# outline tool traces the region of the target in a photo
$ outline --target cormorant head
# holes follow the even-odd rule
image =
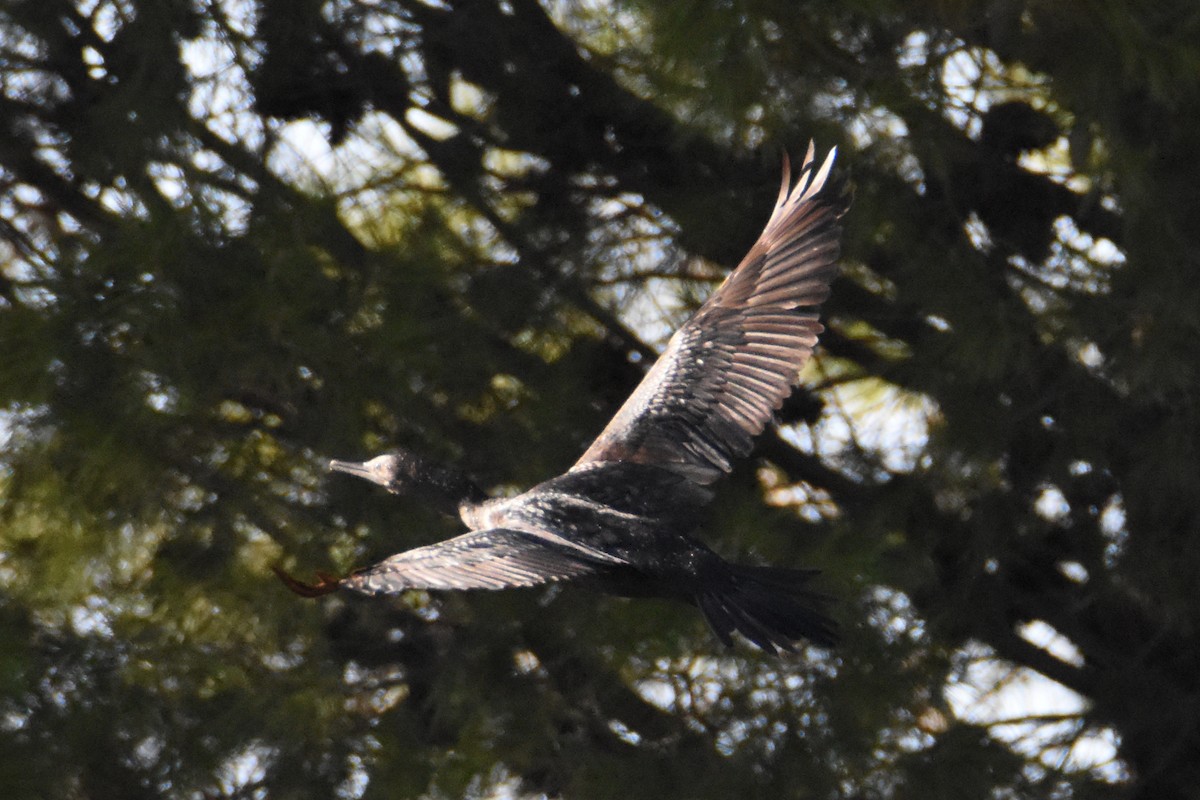
[[[334,460],[329,463],[330,469],[359,477],[378,484],[394,494],[412,495],[421,501],[448,514],[461,514],[464,506],[472,506],[485,501],[488,497],[471,479],[458,470],[446,468],[405,450],[396,450],[364,462]]]
[[[393,494],[400,494],[419,485],[423,477],[423,461],[411,453],[399,450],[362,462],[345,461],[336,459],[329,462],[329,468],[334,471],[339,471],[377,483]]]

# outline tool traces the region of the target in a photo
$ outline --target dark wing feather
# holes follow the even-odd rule
[[[775,209],[759,239],[741,263],[689,321],[679,329],[643,381],[577,463],[576,468],[595,461],[621,461],[653,464],[670,469],[699,483],[710,483],[731,469],[732,460],[751,451],[752,441],[789,395],[822,330],[815,310],[829,295],[829,286],[837,271],[841,218],[849,202],[837,182],[827,180],[836,152],[832,150],[819,170],[815,168],[811,144],[798,182],[789,189],[790,169],[785,155],[783,180]]]
[[[550,581],[579,577],[597,571],[606,560],[602,553],[595,559],[589,558],[590,552],[551,535],[543,536],[529,532],[497,528],[473,532],[441,542],[400,553],[345,578],[340,585],[368,594],[389,594],[411,589],[494,589],[535,585]]]

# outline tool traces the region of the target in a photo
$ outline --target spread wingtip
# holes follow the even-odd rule
[[[341,588],[342,580],[330,574],[318,571],[316,575],[318,580],[314,583],[306,583],[292,576],[280,567],[273,565],[272,570],[291,592],[303,597],[314,598],[329,594]]]

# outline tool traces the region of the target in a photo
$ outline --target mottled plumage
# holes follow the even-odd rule
[[[834,641],[833,625],[821,611],[821,598],[805,588],[810,571],[727,563],[692,535],[711,493],[708,486],[751,450],[752,443],[790,392],[822,329],[816,315],[837,269],[841,217],[847,206],[846,194],[829,178],[834,152],[816,169],[811,144],[798,183],[790,187],[787,161],[777,204],[761,236],[738,267],[676,334],[638,387],[572,469],[513,498],[490,499],[462,474],[399,450],[364,463],[333,461],[330,468],[371,480],[394,492],[412,492],[448,511],[456,510],[471,532],[446,541],[404,552],[341,579],[324,576],[313,586],[282,576],[294,590],[313,597],[343,587],[370,594],[388,594],[410,589],[495,589],[569,580],[621,595],[677,597],[697,604],[717,636],[728,645],[734,630],[767,651],[788,650],[802,637],[824,645]]]

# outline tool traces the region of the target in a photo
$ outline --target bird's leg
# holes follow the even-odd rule
[[[280,579],[292,592],[303,597],[313,598],[332,593],[340,588],[342,580],[330,574],[318,571],[316,583],[305,583],[293,577],[281,568],[277,566],[271,568]]]

